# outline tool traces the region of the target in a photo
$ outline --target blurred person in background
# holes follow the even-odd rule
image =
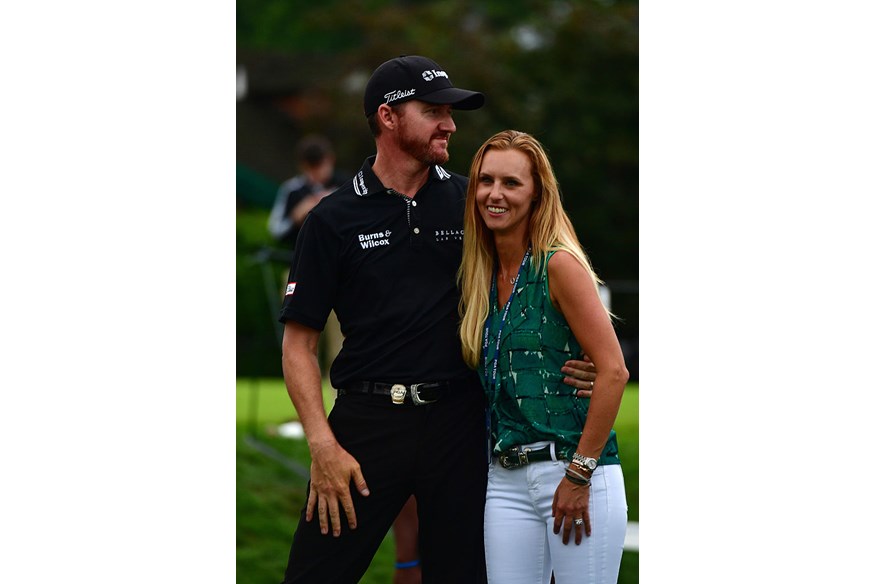
[[[302,138],[296,146],[297,174],[280,185],[268,219],[268,230],[274,239],[288,248],[294,247],[299,230],[307,214],[320,200],[349,179],[349,174],[336,169],[336,158],[330,141],[323,135],[311,134]]]
[[[333,147],[329,139],[321,134],[309,134],[300,139],[295,148],[298,174],[283,182],[279,187],[276,198],[268,219],[268,231],[277,243],[287,250],[294,249],[295,241],[305,217],[316,204],[350,178],[350,174],[336,168],[336,159]],[[344,339],[335,313],[331,312],[325,325],[320,347],[320,358],[323,363],[330,364],[339,352]],[[287,252],[273,255],[276,259],[280,259],[288,266]],[[281,298],[285,290],[284,285],[280,292]]]
[[[422,572],[419,560],[419,544],[417,510],[415,497],[411,496],[396,519],[393,524],[393,531],[395,546],[396,561],[392,584],[422,584]]]
[[[614,425],[628,375],[610,314],[600,299],[598,279],[563,208],[554,172],[542,145],[529,134],[510,130],[493,135],[475,154],[470,170],[464,224],[463,258],[459,273],[462,321],[460,334],[466,363],[480,374],[489,407],[492,458],[489,468],[485,512],[485,542],[488,577],[491,584],[517,584],[550,583],[552,570],[557,584],[579,583],[603,584],[617,581],[627,521],[627,506]],[[591,399],[570,400],[559,368],[583,350],[595,364],[597,387]],[[573,532],[575,545],[568,545]]]

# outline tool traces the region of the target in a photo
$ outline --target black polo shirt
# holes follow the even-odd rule
[[[372,381],[411,383],[454,380],[474,374],[463,362],[458,334],[458,291],[455,278],[461,259],[464,205],[467,178],[436,165],[431,168],[427,182],[412,199],[384,187],[372,170],[372,155],[352,180],[324,199],[307,216],[297,240],[280,321],[291,320],[321,331],[331,310],[335,310],[345,339],[329,375],[334,387],[342,388],[351,381]]]

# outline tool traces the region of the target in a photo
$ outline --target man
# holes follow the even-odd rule
[[[435,61],[419,56],[402,56],[386,62],[375,70],[365,89],[364,108],[378,153],[367,159],[353,180],[321,201],[310,213],[301,228],[280,320],[284,322],[283,369],[288,391],[303,424],[313,460],[307,501],[291,549],[284,583],[356,583],[368,567],[375,552],[405,502],[415,494],[419,519],[419,547],[423,584],[484,583],[483,515],[488,457],[484,393],[476,374],[463,363],[457,331],[459,294],[454,280],[460,263],[466,178],[441,167],[449,158],[448,141],[456,129],[452,110],[475,110],[484,104],[483,94],[454,87],[448,75]],[[316,350],[320,332],[331,309],[336,311],[346,340],[331,368],[331,381],[339,396],[327,420],[324,409]]]
[[[350,179],[349,173],[336,169],[336,159],[332,145],[328,138],[319,134],[309,134],[300,139],[296,145],[295,154],[297,162],[298,174],[281,183],[268,219],[268,231],[276,242],[289,250],[293,249],[299,231],[304,219],[311,209],[324,197]],[[330,364],[339,351],[343,340],[336,314],[331,312],[323,330],[320,362]],[[282,252],[271,256],[288,265],[288,254]]]
[[[268,230],[274,239],[290,248],[294,247],[295,240],[304,218],[317,202],[348,180],[349,175],[335,169],[336,160],[333,149],[328,139],[318,134],[313,134],[303,137],[296,146],[296,156],[298,167],[298,174],[282,183],[279,188],[268,221]]]

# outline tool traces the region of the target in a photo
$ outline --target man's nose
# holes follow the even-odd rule
[[[449,133],[454,133],[456,130],[456,126],[452,116],[448,115],[444,117],[444,118],[439,126],[440,129]]]

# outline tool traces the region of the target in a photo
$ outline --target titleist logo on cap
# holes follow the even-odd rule
[[[412,88],[407,90],[397,90],[389,92],[384,95],[386,101],[384,102],[388,104],[394,101],[401,99],[410,97],[415,94],[416,90]]]

